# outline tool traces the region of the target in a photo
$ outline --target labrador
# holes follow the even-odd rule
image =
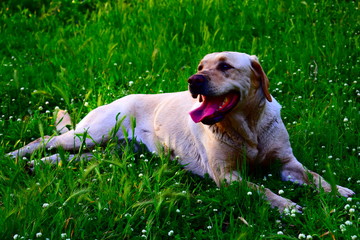
[[[332,186],[316,173],[306,169],[295,157],[291,148],[288,134],[280,115],[281,106],[269,92],[269,81],[256,56],[235,52],[217,52],[206,55],[201,61],[196,74],[191,76],[188,80],[188,91],[150,95],[140,94],[126,96],[111,103],[97,108],[92,111],[71,130],[66,128],[66,124],[70,122],[69,115],[61,111],[57,119],[64,119],[57,126],[62,135],[42,138],[8,154],[13,157],[22,157],[44,147],[50,149],[58,148],[75,151],[85,144],[86,149],[91,149],[96,144],[104,144],[114,135],[120,140],[126,138],[145,144],[149,151],[159,151],[159,145],[168,150],[172,157],[179,156],[178,161],[188,170],[201,176],[208,174],[218,185],[243,180],[238,171],[243,161],[256,166],[271,164],[275,160],[281,161],[281,179],[302,184],[312,184],[328,193],[332,190]],[[265,188],[256,185],[252,183],[246,183],[251,187],[262,192],[271,205],[282,211],[287,208],[301,211],[301,207],[290,200],[282,197]],[[132,128],[132,117],[136,118],[136,127],[133,135],[127,135],[118,127],[114,132],[114,128],[120,121],[123,128],[130,132]],[[348,197],[354,194],[352,190],[336,185],[339,194]],[[56,162],[60,159],[58,154],[41,159],[45,161]],[[85,158],[91,158],[91,153],[85,153]],[[83,139],[78,136],[85,133],[87,137]]]

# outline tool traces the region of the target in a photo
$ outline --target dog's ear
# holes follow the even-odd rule
[[[255,55],[251,55],[253,56],[250,56],[251,64],[251,66],[253,70],[257,76],[259,80],[261,87],[266,98],[270,103],[272,100],[272,98],[269,91],[269,81],[259,62],[257,57]]]

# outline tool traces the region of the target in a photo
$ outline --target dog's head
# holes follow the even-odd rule
[[[271,102],[272,99],[268,89],[269,82],[256,56],[251,56],[243,53],[233,52],[220,52],[206,55],[200,62],[197,73],[188,79],[189,90],[193,98],[198,98],[200,105],[189,113],[194,122],[201,122],[209,125],[217,123],[224,119],[226,115],[236,108],[241,103],[245,103],[250,95],[257,94],[258,97],[261,90],[260,96]]]

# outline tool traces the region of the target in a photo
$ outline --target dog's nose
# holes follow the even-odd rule
[[[194,75],[192,75],[188,80],[189,85],[194,87],[201,87],[206,81],[207,80],[205,76],[204,75],[196,74]]]
[[[194,74],[196,75],[192,75],[188,80],[189,85],[189,89],[194,98],[195,97],[199,94],[203,94],[206,92],[208,80],[207,80],[206,76],[199,74]]]

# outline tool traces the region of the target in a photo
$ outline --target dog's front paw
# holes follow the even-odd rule
[[[268,196],[268,199],[272,208],[276,208],[280,211],[279,212],[284,214],[291,213],[302,213],[302,207],[299,205],[286,198],[284,198],[278,195],[274,194],[273,194],[270,199]]]
[[[355,193],[355,192],[350,189],[340,186],[337,186],[337,189],[340,194],[345,197],[349,197],[356,194]]]
[[[280,213],[287,215],[291,213],[302,213],[303,208],[299,205],[295,203],[288,199],[284,198],[283,198],[280,203],[276,203],[275,205],[271,204],[273,207],[277,207]]]

